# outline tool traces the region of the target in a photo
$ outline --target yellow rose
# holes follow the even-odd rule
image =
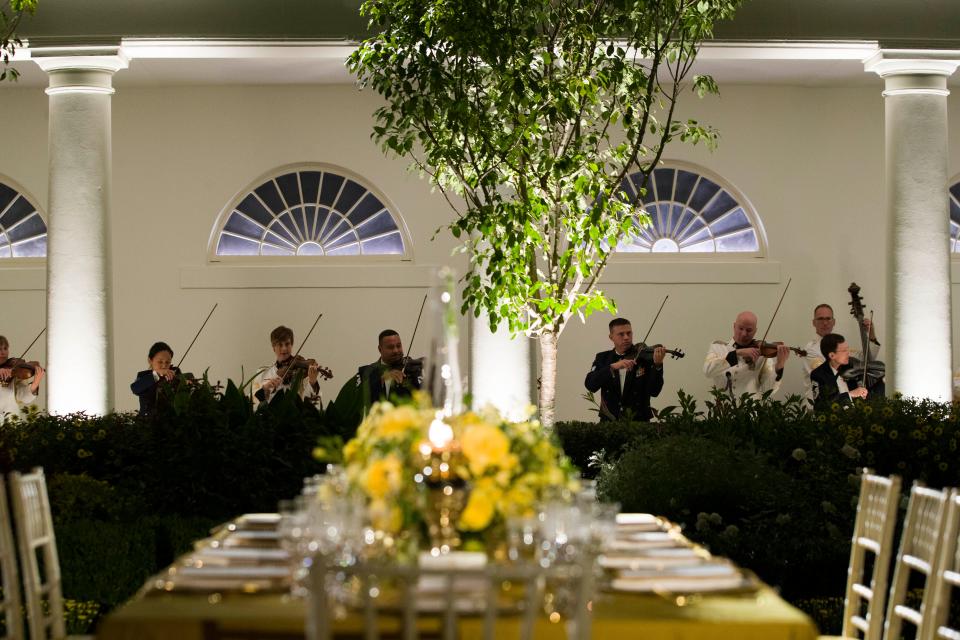
[[[506,515],[521,515],[519,516],[533,515],[533,506],[536,499],[536,495],[531,487],[517,483],[510,489],[505,494],[502,501],[503,509]]]
[[[461,438],[461,447],[471,472],[475,476],[480,476],[491,467],[502,467],[508,463],[508,456],[510,448],[510,442],[506,435],[498,428],[492,425],[484,423],[470,424],[465,430]]]
[[[352,439],[346,443],[343,450],[344,460],[348,462],[352,461],[357,453],[360,447],[360,442],[356,439]]]
[[[385,413],[380,417],[376,427],[376,433],[382,437],[388,437],[401,436],[406,432],[410,430],[415,430],[420,427],[422,423],[422,419],[419,412],[411,406],[402,406],[393,409]]]
[[[466,531],[480,531],[489,526],[496,512],[496,506],[503,496],[502,492],[498,490],[490,482],[479,482],[471,491],[466,507],[461,515],[459,528]]]
[[[400,488],[403,477],[403,470],[401,462],[395,455],[389,455],[385,458],[375,460],[371,462],[363,476],[362,483],[365,491],[371,498],[381,499],[391,493],[396,493]]]

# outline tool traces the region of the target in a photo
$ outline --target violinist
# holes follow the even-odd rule
[[[821,303],[815,307],[812,323],[816,332],[816,337],[806,345],[807,356],[803,359],[804,383],[805,384],[804,395],[811,404],[814,402],[813,386],[811,380],[812,372],[824,363],[825,358],[820,349],[822,339],[827,335],[832,333],[836,322],[833,310],[829,304]],[[867,332],[869,341],[868,352],[868,360],[877,360],[880,348],[880,344],[877,338],[874,326],[870,318],[864,318],[863,327]],[[860,349],[850,348],[848,356],[860,358]],[[879,395],[883,395],[882,389],[874,389]]]
[[[718,340],[711,344],[706,356],[703,370],[705,375],[713,382],[714,388],[724,390],[734,398],[738,398],[743,394],[748,393],[758,397],[771,390],[775,393],[780,387],[786,361],[789,357],[791,348],[783,344],[771,343],[760,344],[755,338],[757,327],[757,316],[749,311],[743,311],[736,317],[733,327],[733,338],[729,341]]]
[[[173,350],[167,343],[161,341],[153,344],[148,351],[148,369],[138,372],[136,379],[130,386],[132,392],[139,397],[140,408],[139,415],[150,415],[156,411],[159,393],[162,381],[172,383],[181,371],[176,367],[172,366]]]
[[[597,353],[585,380],[585,386],[589,392],[601,391],[600,422],[630,418],[637,421],[649,421],[653,415],[649,400],[659,395],[664,383],[663,366],[666,349],[662,346],[658,346],[649,351],[637,349],[633,342],[632,325],[626,318],[615,318],[608,323],[609,338],[613,345],[613,349]]]
[[[378,340],[379,361],[358,368],[357,384],[364,388],[364,401],[367,407],[378,401],[387,399],[393,396],[404,398],[411,397],[412,391],[422,388],[422,360],[405,357],[400,336],[395,330],[387,329],[380,332]]]
[[[301,379],[299,394],[302,399],[308,399],[312,402],[316,403],[321,401],[320,388],[318,378],[320,367],[315,361],[310,361],[305,370],[307,375],[301,375],[292,367],[294,334],[290,328],[281,325],[275,328],[270,335],[271,346],[276,357],[275,363],[265,369],[254,383],[254,396],[258,402],[270,402],[280,390],[289,390],[296,379]]]
[[[827,360],[811,372],[814,411],[824,411],[829,409],[834,402],[842,405],[851,403],[853,398],[865,399],[868,395],[867,389],[859,385],[856,379],[844,380],[843,371],[849,368],[850,349],[843,336],[838,334],[829,333],[822,338],[818,349],[827,355]]]
[[[0,335],[0,423],[9,414],[19,414],[22,408],[31,404],[35,401],[39,390],[40,383],[46,372],[36,363],[28,363],[33,372],[32,376],[24,377],[20,375],[27,363],[15,358],[11,359],[9,353],[10,345],[6,337]]]

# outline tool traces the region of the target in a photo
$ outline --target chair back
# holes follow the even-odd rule
[[[914,624],[919,635],[927,610],[931,607],[929,597],[932,590],[925,588],[919,610],[906,605],[908,586],[912,572],[923,574],[926,588],[931,582],[942,536],[948,495],[946,491],[930,489],[918,482],[912,487],[899,550],[897,554],[884,629],[884,639],[900,639],[904,621]]]
[[[957,540],[960,535],[960,491],[953,489],[950,493],[947,504],[943,535],[937,565],[926,592],[933,607],[923,618],[922,626],[917,635],[920,640],[934,640],[960,638],[960,628],[947,626],[952,598],[952,589],[960,587],[960,545]]]
[[[0,637],[5,639],[20,640],[23,636],[23,622],[21,610],[20,586],[17,565],[16,552],[12,532],[12,521],[7,502],[5,485],[2,474],[0,476],[0,619],[4,624],[4,632]]]
[[[49,637],[58,638],[65,637],[60,568],[45,478],[42,468],[34,468],[30,474],[10,473],[10,481],[14,515],[27,610],[30,640],[45,640]]]
[[[893,535],[896,522],[901,483],[899,476],[884,477],[873,475],[864,469],[853,534],[842,627],[842,636],[853,639],[862,633],[864,640],[880,640],[883,630],[883,615],[886,596]],[[873,567],[869,582],[865,582],[865,572],[867,553],[872,554]]]
[[[383,635],[409,640],[425,637],[453,640],[465,636],[491,640],[505,635],[532,640],[538,618],[548,613],[552,622],[566,621],[569,640],[590,640],[589,604],[593,589],[592,556],[582,561],[544,568],[534,562],[506,565],[490,565],[474,568],[438,568],[390,563],[360,563],[349,567],[325,566],[320,558],[311,569],[307,627],[307,640],[329,640],[333,637],[332,620],[335,609],[353,609],[361,619],[364,640],[378,640]],[[335,595],[345,590],[355,597],[345,603]],[[508,592],[502,591],[505,583],[511,585]]]

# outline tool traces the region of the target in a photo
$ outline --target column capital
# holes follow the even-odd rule
[[[960,50],[904,49],[881,49],[864,61],[864,68],[867,73],[875,73],[885,80],[884,97],[924,94],[945,97],[950,93],[947,87],[947,79],[960,65]]]
[[[873,72],[884,78],[891,76],[906,75],[930,75],[948,77],[960,66],[960,50],[906,49],[881,49],[863,61],[866,73]]]
[[[94,93],[113,94],[112,77],[116,72],[128,67],[128,59],[119,46],[75,46],[73,47],[45,47],[31,50],[31,57],[49,77],[50,83],[45,92],[49,95],[68,93]]]

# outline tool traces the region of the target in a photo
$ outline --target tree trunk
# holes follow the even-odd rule
[[[545,331],[539,335],[540,356],[539,408],[541,423],[548,428],[552,428],[555,421],[556,388],[557,372],[557,335],[550,331]]]

